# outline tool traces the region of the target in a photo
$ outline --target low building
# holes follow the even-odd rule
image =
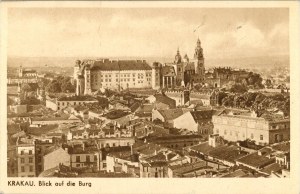
[[[257,171],[261,170],[265,167],[273,163],[275,163],[275,158],[269,158],[265,156],[263,156],[259,155],[256,151],[256,153],[252,153],[245,156],[236,160],[236,164],[239,165],[241,165]]]
[[[70,166],[73,168],[91,170],[100,170],[100,165],[99,161],[100,155],[100,151],[97,147],[93,146],[86,146],[85,143],[82,143],[82,144],[78,146],[78,145],[70,147],[68,147],[68,151],[70,155]]]
[[[72,123],[81,123],[82,121],[80,119],[73,115],[63,115],[65,116],[57,117],[52,117],[54,116],[48,117],[36,117],[30,118],[30,126],[33,127],[39,127],[45,125],[65,124]]]
[[[152,119],[153,121],[157,119],[165,123],[165,126],[170,127],[174,127],[174,120],[182,115],[187,112],[191,110],[187,109],[181,108],[178,108],[174,109],[153,109],[152,112]]]
[[[167,174],[168,168],[168,162],[164,161],[155,161],[153,162],[145,162],[140,163],[140,178],[167,178],[168,176],[168,172]]]
[[[84,104],[93,103],[98,103],[98,100],[90,96],[73,96],[65,97],[67,96],[63,97],[62,97],[54,99],[47,98],[46,101],[46,107],[51,109],[55,111],[64,109],[65,108],[69,106],[84,105]]]
[[[66,166],[70,166],[70,156],[67,149],[65,150],[61,147],[52,147],[47,149],[44,156],[43,157],[43,163],[44,171],[58,166],[61,164],[62,164]]]
[[[213,110],[203,110],[201,111],[190,111],[185,113],[178,117],[173,120],[174,125],[172,125],[176,128],[183,129],[187,129],[190,131],[195,132],[201,134],[212,134],[213,125],[211,121],[212,119],[213,114]]]
[[[167,91],[166,90],[165,95],[174,100],[175,100],[176,104],[176,106],[184,106],[190,99],[190,92],[187,90],[183,90],[185,91]]]
[[[131,167],[135,168],[139,168],[138,154],[134,154],[130,151],[126,151],[128,152],[117,152],[109,153],[106,157],[107,168],[106,169],[107,172],[115,172],[119,173],[123,172],[124,173],[128,173],[129,168]]]
[[[154,108],[159,109],[166,109],[175,108],[176,106],[176,101],[171,98],[167,96],[163,93],[158,93],[154,95],[148,97],[147,99],[149,102],[150,103],[154,105]]]
[[[277,143],[275,142],[288,141],[290,138],[290,119],[281,116],[271,115],[260,116],[259,118],[255,112],[243,112],[237,113],[231,112],[227,114],[213,115],[212,121],[214,126],[213,130],[214,134],[218,134],[226,140],[235,142],[238,141],[243,141],[247,139],[253,140],[257,144],[263,145]]]
[[[166,136],[158,137],[153,137],[145,138],[145,141],[157,144],[170,148],[176,149],[180,149],[184,147],[191,146],[195,145],[200,143],[201,141],[202,136],[198,135],[170,135]]]

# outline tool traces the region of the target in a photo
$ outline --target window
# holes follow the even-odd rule
[[[254,137],[253,133],[251,133],[251,139],[255,138]]]
[[[21,154],[22,155],[24,155],[24,151],[22,149]]]
[[[21,158],[21,163],[25,163],[25,159],[23,158]]]
[[[30,166],[29,171],[32,172],[33,172],[33,166]]]
[[[260,135],[260,140],[263,140],[263,135]]]
[[[80,162],[80,156],[76,156],[76,162]]]
[[[21,172],[25,172],[25,167],[23,165],[21,168]]]
[[[33,163],[33,158],[31,156],[29,159],[29,163]]]
[[[97,155],[94,155],[94,161],[97,161]]]
[[[88,154],[86,157],[86,162],[90,162],[90,156]]]
[[[32,155],[32,150],[29,150],[29,155]]]
[[[80,167],[80,164],[76,164],[76,167]]]

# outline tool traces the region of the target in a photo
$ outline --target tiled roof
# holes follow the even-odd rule
[[[223,176],[222,177],[230,178],[235,177],[246,177],[249,175],[245,172],[243,171],[245,170],[239,169],[235,171],[230,173]]]
[[[194,151],[203,153],[204,154],[208,154],[209,152],[210,151],[214,149],[212,146],[210,146],[208,142],[204,142],[206,143],[202,143],[198,145],[191,147],[190,149]]]
[[[135,111],[138,113],[151,113],[152,115],[152,110],[154,106],[152,105],[154,104],[144,104],[140,105],[140,107]]]
[[[200,169],[204,167],[206,167],[206,162],[204,161],[198,161],[200,162],[192,163],[188,163],[181,165],[182,164],[174,166],[168,168],[171,168],[172,169],[174,174],[183,174],[195,171]]]
[[[242,152],[239,151],[237,146],[233,146],[233,145],[231,146],[225,146],[217,147],[210,151],[209,150],[209,155],[214,157],[218,159],[227,161],[235,163],[234,162],[235,160],[242,157],[246,155],[246,153]]]
[[[269,164],[274,162],[274,159],[270,159],[264,156],[259,156],[256,151],[255,153],[250,154],[243,157],[237,160],[237,162],[243,163],[250,166],[257,168],[260,168],[265,166]]]
[[[164,75],[164,76],[166,75],[169,76],[167,75],[171,76],[175,76],[175,71],[173,66],[163,66],[162,69],[162,75]]]
[[[62,96],[64,97],[60,97],[56,100],[59,101],[96,101],[97,103],[97,99],[94,98],[90,96]]]
[[[199,121],[208,119],[210,120],[212,119],[213,111],[211,110],[204,110],[202,111],[192,111],[190,112],[196,122],[200,122]]]
[[[165,95],[161,94],[155,94],[154,97],[156,98],[156,102],[158,102],[172,106],[176,105],[176,101],[172,99]]]
[[[184,113],[183,109],[179,108],[175,108],[177,109],[172,109],[158,110],[158,111],[165,119],[166,120],[172,120],[182,115],[183,113],[184,115]]]
[[[271,146],[273,150],[278,151],[286,152],[290,152],[290,142],[281,142],[283,143],[278,143]]]
[[[264,167],[261,171],[270,175],[272,171],[273,172],[277,172],[283,169],[283,167],[282,167],[277,163],[274,163],[270,164]]]
[[[92,61],[92,63],[90,67],[91,70],[113,71],[116,71],[121,70],[119,71],[126,70],[150,70],[152,69],[146,61],[138,60],[120,60],[116,61],[106,60],[95,60],[97,61]]]
[[[122,111],[120,110],[114,110],[102,116],[105,117],[109,119],[117,119],[125,116],[129,114],[130,113]]]

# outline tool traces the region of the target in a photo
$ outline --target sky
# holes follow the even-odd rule
[[[187,54],[192,59],[198,37],[201,41],[205,58],[228,58],[285,55],[289,55],[289,14],[287,8],[10,8],[8,12],[8,56],[35,57],[135,57],[174,57],[178,48],[182,55]]]

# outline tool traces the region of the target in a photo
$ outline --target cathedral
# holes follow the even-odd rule
[[[163,65],[158,63],[153,63],[152,76],[152,89],[166,88],[164,89],[179,87],[177,86],[190,87],[195,83],[204,83],[205,79],[205,72],[203,52],[200,39],[198,38],[196,45],[194,56],[191,60],[186,53],[183,59],[178,48],[177,53],[175,56],[175,59],[173,63],[167,63]]]
[[[203,51],[200,39],[198,39],[196,45],[195,51],[193,59],[189,59],[186,54],[182,59],[179,49],[177,51],[174,62],[163,64],[156,62],[153,63],[152,68],[145,60],[111,60],[107,59],[76,61],[74,68],[74,78],[76,81],[76,95],[86,95],[98,90],[107,88],[120,91],[121,90],[138,88],[167,89],[173,89],[177,87],[192,87],[194,83],[203,83],[205,79],[205,73]]]

